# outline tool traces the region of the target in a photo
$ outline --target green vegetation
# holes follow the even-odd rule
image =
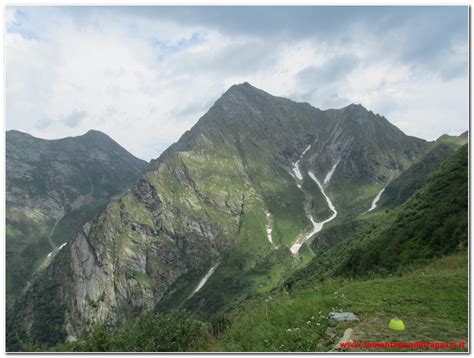
[[[195,126],[151,164],[145,174],[127,194],[109,203],[73,245],[68,245],[52,259],[50,265],[26,292],[16,310],[8,346],[23,349],[44,349],[81,332],[87,332],[75,342],[54,347],[55,351],[211,351],[310,351],[330,349],[347,324],[332,326],[327,317],[334,310],[351,310],[362,318],[361,325],[372,322],[377,332],[383,332],[382,325],[389,315],[399,315],[413,328],[409,315],[419,315],[425,328],[416,327],[414,337],[436,338],[435,328],[442,324],[449,328],[449,337],[465,337],[465,306],[461,303],[467,285],[463,255],[467,242],[467,146],[463,147],[429,178],[424,178],[434,170],[416,172],[420,182],[400,186],[402,205],[361,215],[385,184],[411,166],[429,143],[405,135],[383,118],[355,105],[338,110],[321,111],[307,105],[276,98],[245,84],[231,88]],[[319,221],[329,214],[326,200],[306,172],[310,167],[322,179],[336,159],[340,161],[327,190],[339,215],[293,257],[288,247],[311,226],[305,214],[305,195],[288,172],[309,142],[312,146],[302,160],[303,187],[312,198],[312,209]],[[96,200],[95,190],[101,187],[98,165],[73,167],[87,172],[88,198]],[[199,292],[192,293],[211,266],[218,265]],[[438,266],[444,256],[454,254],[455,267]],[[65,217],[65,224],[73,231],[81,216]],[[71,181],[85,190],[84,181],[77,176]],[[267,224],[272,226],[273,245],[267,238]],[[6,230],[15,236],[20,228],[10,225]],[[59,225],[60,235],[58,243],[68,228]],[[449,290],[432,299],[435,291],[443,291],[446,286]],[[422,271],[427,264],[434,265],[428,274]],[[356,333],[365,337],[371,334],[363,330]],[[138,317],[155,305],[153,312]],[[453,314],[448,317],[442,315],[441,309]],[[442,285],[448,276],[453,284]],[[427,307],[436,313],[430,317]],[[450,307],[455,302],[460,309]]]
[[[27,344],[23,346],[30,351],[69,352],[180,352],[193,351],[206,344],[203,335],[209,329],[205,324],[197,320],[188,312],[181,310],[176,310],[166,314],[162,314],[150,312],[145,314],[133,322],[129,322],[118,329],[111,329],[104,325],[98,324],[92,327],[90,331],[78,340],[70,343],[61,344],[49,349],[41,345]]]
[[[345,240],[346,238],[355,233],[362,230],[363,227],[367,225],[374,220],[373,217],[363,217],[364,220],[358,219],[353,220],[340,224],[331,226],[326,228],[316,235],[314,239],[308,243],[311,249],[314,254],[322,253],[339,244]]]
[[[431,174],[438,170],[443,163],[461,146],[459,137],[451,137],[447,136],[441,138],[430,146],[420,157],[415,163],[389,184],[386,188],[379,201],[379,207],[386,208],[393,208],[403,203],[420,188],[421,188]]]
[[[65,339],[65,331],[63,326],[64,320],[65,305],[59,299],[59,289],[58,285],[50,282],[43,276],[33,282],[37,297],[36,305],[34,314],[35,318],[32,323],[30,331],[30,341],[24,341],[24,333],[15,326],[12,321],[7,321],[7,345],[9,351],[21,351],[26,349],[30,349],[32,345],[44,347],[49,346]],[[22,308],[16,306],[17,310]]]
[[[217,342],[217,347],[222,351],[288,352],[297,351],[324,351],[331,350],[346,328],[352,326],[354,330],[353,341],[445,341],[467,341],[468,305],[468,269],[466,253],[459,253],[440,259],[433,260],[421,267],[409,267],[403,275],[369,280],[349,280],[339,279],[329,280],[310,288],[275,293],[270,296],[249,302],[234,312],[231,325]],[[328,320],[330,311],[351,311],[359,317],[360,322],[334,324]],[[398,317],[405,321],[406,331],[396,332],[388,329],[389,319]],[[333,327],[334,333],[328,336],[324,333],[328,327]]]
[[[338,276],[353,277],[374,275],[385,275],[396,272],[408,264],[446,255],[460,248],[467,247],[468,233],[468,159],[467,144],[443,164],[441,168],[428,179],[423,187],[405,203],[392,211],[373,214],[375,219],[372,223],[334,247],[319,254],[306,267],[299,271],[286,283],[290,286],[304,285],[319,281],[326,277]],[[369,220],[371,215],[364,215],[364,220]]]
[[[127,190],[143,171],[147,163],[133,156],[104,134],[96,131],[90,131],[82,136],[51,140],[40,139],[18,131],[12,130],[6,132],[6,198],[6,241],[7,253],[6,258],[7,314],[9,314],[28,282],[32,280],[32,274],[44,263],[48,253],[52,251],[54,246],[58,246],[72,239],[81,227],[102,211],[111,197]]]
[[[294,178],[279,168],[278,173],[281,179],[277,179],[277,175],[273,175],[274,181],[270,188],[267,182],[262,189],[266,204],[273,217],[273,231],[272,233],[275,244],[280,245],[291,246],[296,240],[299,234],[303,231],[309,229],[311,225],[305,214],[303,205],[305,200],[303,192],[297,187]]]
[[[116,330],[98,324],[86,335],[73,343],[61,344],[48,350],[56,352],[194,352],[198,351],[247,352],[315,352],[331,350],[346,328],[353,327],[353,341],[436,342],[467,341],[468,305],[468,268],[467,253],[461,252],[443,258],[430,260],[421,265],[413,265],[405,268],[404,272],[394,276],[365,280],[331,279],[314,286],[290,291],[280,290],[248,300],[245,304],[228,314],[217,316],[208,323],[200,322],[188,312],[180,310],[164,314],[148,313],[135,321],[126,323]],[[349,322],[335,323],[329,320],[329,313],[334,311],[350,311],[357,315],[361,322]],[[403,319],[407,330],[398,332],[387,329],[389,320],[395,317]],[[22,351],[45,351],[45,346],[23,343]]]
[[[333,214],[329,208],[326,199],[317,185],[309,176],[305,170],[303,175],[303,179],[302,188],[311,196],[312,200],[312,209],[313,215],[316,219],[316,221],[320,222],[326,219]]]
[[[45,257],[52,249],[48,240],[48,236],[51,230],[54,225],[54,221],[48,220],[39,214],[35,217],[30,215],[29,217],[13,206],[7,205],[6,208],[7,213],[6,226],[6,265],[8,269],[6,273],[7,307],[7,312],[10,312],[14,305],[16,298],[24,287],[24,285],[30,278],[34,270],[38,268]]]

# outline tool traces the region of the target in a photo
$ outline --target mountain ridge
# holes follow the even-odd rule
[[[322,181],[331,169],[335,169],[325,188],[337,208],[337,220],[357,216],[364,211],[380,188],[410,165],[427,144],[424,140],[409,137],[391,124],[370,113],[363,118],[372,125],[362,130],[358,121],[345,121],[340,112],[319,110],[311,105],[273,96],[248,84],[243,84],[229,89],[196,124],[149,165],[145,173],[127,193],[109,203],[97,217],[83,226],[72,241],[62,249],[24,295],[15,313],[16,333],[43,345],[77,337],[91,325],[100,322],[113,325],[122,320],[139,315],[166,301],[167,309],[182,305],[208,317],[227,309],[253,294],[267,292],[275,287],[297,267],[306,263],[312,254],[305,245],[295,257],[289,250],[292,244],[311,229],[310,212],[315,210],[318,221],[323,219],[318,210],[328,204],[314,183],[306,197],[292,173],[295,162],[301,158],[302,186],[306,188],[309,170]],[[202,288],[190,297],[202,278],[216,262],[221,262]],[[272,227],[272,243],[267,238],[267,225]],[[59,311],[47,302],[56,302],[63,308]],[[351,197],[344,196],[342,190],[349,186]],[[44,331],[54,332],[49,338],[43,335]],[[379,142],[374,142],[374,134],[379,134]],[[55,316],[54,320],[44,321],[48,316]],[[312,148],[302,157],[305,148]]]

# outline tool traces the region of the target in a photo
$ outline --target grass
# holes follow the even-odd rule
[[[468,245],[468,206],[467,147],[463,147],[444,164],[439,171],[430,176],[425,185],[406,202],[393,210],[385,210],[367,214],[362,216],[360,222],[365,223],[361,229],[341,240],[336,236],[333,241],[336,245],[319,252],[314,251],[316,255],[307,266],[296,272],[288,282],[288,286],[313,284],[325,278],[340,276],[348,278],[383,276],[395,273],[408,265],[449,254]]]
[[[149,286],[152,284],[152,280],[151,279],[147,274],[148,273],[137,271],[135,271],[133,272],[134,276],[139,283],[144,286]]]
[[[33,272],[40,266],[47,254],[51,251],[51,247],[48,241],[48,236],[54,224],[54,220],[48,220],[48,218],[41,216],[31,218],[26,215],[19,209],[11,205],[7,205],[6,226],[6,266],[8,269],[6,275],[7,297],[7,311],[10,312],[23,288]]]
[[[305,199],[303,192],[297,187],[294,178],[284,171],[278,168],[276,175],[272,176],[273,182],[265,182],[262,190],[266,205],[273,216],[273,240],[278,245],[284,245],[289,247],[294,243],[301,232],[309,229],[311,225],[309,221],[306,217],[303,204]]]
[[[401,276],[361,281],[346,281],[339,279],[329,281],[309,289],[302,289],[291,292],[281,292],[249,302],[242,308],[234,313],[234,322],[215,345],[222,351],[270,352],[283,351],[325,351],[330,350],[349,325],[354,327],[353,341],[421,341],[436,342],[467,341],[468,313],[468,269],[466,253],[458,253],[435,261],[421,268],[415,268]],[[355,324],[348,323],[336,325],[332,338],[324,334],[326,328],[332,325],[327,316],[331,310],[351,311],[360,318],[360,322]],[[389,320],[395,317],[403,319],[407,330],[398,332],[389,330],[388,325]]]
[[[311,195],[313,203],[312,204],[312,213],[316,220],[320,222],[326,219],[331,216],[332,212],[329,208],[326,199],[317,185],[309,176],[306,170],[303,175],[303,181],[302,186],[305,191]]]

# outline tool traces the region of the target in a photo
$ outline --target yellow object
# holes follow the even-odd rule
[[[400,331],[405,330],[405,326],[402,320],[398,319],[391,319],[389,323],[389,329],[396,330],[396,331]]]

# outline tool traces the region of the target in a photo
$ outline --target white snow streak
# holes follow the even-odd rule
[[[331,211],[332,211],[332,215],[327,219],[321,222],[317,222],[310,212],[306,214],[313,226],[313,229],[308,233],[302,236],[291,246],[290,250],[295,256],[303,244],[310,238],[315,234],[322,230],[323,226],[327,223],[331,221],[337,216],[337,212],[332,202],[325,192],[323,187],[317,178],[312,172],[308,172],[310,177],[318,186],[320,190],[324,196]],[[308,146],[299,158],[297,162],[295,162],[292,169],[294,173],[295,178],[301,181],[303,178],[299,167],[299,163],[304,154],[309,150],[311,146]],[[331,170],[325,177],[324,184],[327,184],[330,180],[334,171],[340,160],[338,160]],[[301,190],[301,184],[297,181],[297,185]]]
[[[337,211],[336,211],[335,207],[332,202],[328,196],[325,192],[323,187],[319,181],[314,174],[315,173],[309,172],[308,171],[309,176],[314,180],[320,189],[325,198],[330,209],[333,213],[332,216],[327,219],[320,224],[324,224],[323,225],[326,223],[333,220],[337,215]]]
[[[266,227],[267,235],[268,240],[274,248],[277,248],[272,239],[272,217],[270,212],[267,212],[266,215],[267,219],[267,223]]]
[[[299,167],[299,163],[302,158],[306,152],[310,149],[311,145],[309,145],[303,152],[297,161],[297,162],[294,163],[293,167],[293,171],[295,175],[295,177],[299,180],[303,180],[302,175]],[[298,187],[301,188],[301,186],[298,182]]]
[[[68,242],[66,242],[64,243],[58,247],[57,247],[47,255],[48,258],[54,253],[59,251],[60,250],[66,245],[67,245]]]
[[[340,161],[340,159],[339,159],[328,173],[325,178],[323,184],[325,184],[329,183],[330,180],[336,168]]]
[[[194,290],[189,298],[190,298],[196,293],[204,286],[207,281],[215,271],[219,264],[217,263],[214,265],[213,265],[203,278],[201,280],[198,285]]]
[[[375,209],[376,209],[377,205],[377,203],[379,200],[381,196],[385,189],[385,186],[377,195],[374,199],[371,205],[371,208],[367,211],[369,212]]]

